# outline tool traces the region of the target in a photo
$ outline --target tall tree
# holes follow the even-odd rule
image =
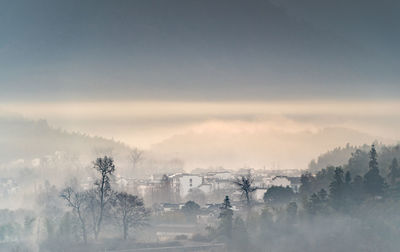
[[[256,189],[257,191],[257,187],[254,186],[254,179],[251,174],[250,171],[246,176],[242,176],[238,178],[234,181],[234,183],[237,187],[240,192],[242,193],[242,198],[244,195],[246,202],[247,208],[250,209],[251,207],[251,195]]]
[[[100,177],[95,183],[96,187],[96,191],[98,198],[99,203],[98,206],[98,210],[99,212],[97,220],[94,224],[95,239],[97,240],[100,232],[105,210],[109,203],[112,195],[112,191],[110,183],[110,176],[114,173],[115,169],[114,160],[110,157],[105,156],[102,158],[97,158],[94,164],[94,168],[100,173]]]
[[[364,184],[363,179],[360,175],[356,175],[358,176],[355,176],[352,183],[351,184],[351,191],[350,196],[352,201],[356,204],[358,204],[362,202],[364,198]]]
[[[397,159],[395,157],[392,161],[391,165],[389,167],[389,171],[388,178],[392,186],[396,184],[397,181],[400,176],[400,171]]]
[[[301,185],[299,190],[301,195],[304,197],[305,197],[312,193],[312,183],[314,179],[313,175],[311,173],[307,172],[301,175],[301,177],[300,182],[301,180]]]
[[[330,194],[330,198],[332,207],[337,209],[341,207],[342,207],[344,199],[345,188],[344,175],[343,169],[341,167],[337,167],[335,170],[335,174],[333,179],[329,187]]]
[[[350,171],[347,171],[345,174],[345,184],[349,185],[351,182],[351,175]]]
[[[219,217],[221,221],[219,227],[219,229],[220,233],[228,238],[232,238],[233,218],[233,212],[231,208],[232,208],[230,201],[229,196],[226,196],[222,205],[221,210]]]
[[[384,186],[384,179],[380,176],[377,158],[377,153],[374,145],[372,145],[370,153],[369,169],[367,173],[364,176],[364,181],[365,191],[369,194],[373,196],[377,196],[382,195]]]
[[[367,165],[368,167],[368,153],[365,151],[358,149],[353,153],[352,153],[347,165],[347,169],[353,174],[353,176],[361,175],[361,176],[367,172],[368,170]]]
[[[82,233],[82,238],[85,244],[87,243],[87,227],[86,220],[84,214],[85,209],[85,205],[87,198],[85,194],[80,192],[76,192],[72,187],[68,187],[61,191],[60,197],[66,200],[68,206],[72,208],[73,212],[78,218],[80,225]]]
[[[142,199],[137,196],[129,194],[125,192],[121,192],[116,194],[112,201],[112,212],[123,229],[123,238],[125,241],[128,237],[129,231],[130,228],[139,227],[146,225],[148,221],[148,217],[150,213],[145,207]]]

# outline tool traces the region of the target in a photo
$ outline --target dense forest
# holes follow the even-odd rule
[[[376,148],[373,144],[369,152],[358,149],[354,152],[346,165],[335,167],[330,166],[314,174],[307,172],[301,176],[301,186],[298,193],[294,193],[290,188],[278,187],[271,187],[264,196],[266,207],[260,214],[249,213],[246,224],[241,227],[239,219],[226,221],[228,226],[234,225],[238,231],[231,240],[233,248],[239,248],[245,244],[242,251],[247,247],[255,246],[253,251],[393,251],[397,251],[399,244],[398,240],[400,219],[398,214],[400,194],[400,171],[397,159],[400,155],[399,146],[389,147],[381,146],[379,157]],[[232,236],[228,232],[226,236]]]

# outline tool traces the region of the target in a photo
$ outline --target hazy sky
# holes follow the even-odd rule
[[[4,101],[81,100],[190,100],[264,100],[324,98],[342,98],[395,99],[400,89],[398,84],[399,70],[399,1],[344,0],[330,1],[306,0],[274,0],[273,4],[265,0],[248,1],[226,0],[213,0],[121,1],[89,0],[85,1],[29,0],[3,0],[0,5],[0,98]]]
[[[330,127],[343,127],[365,132],[368,136],[349,133],[339,140],[336,132],[323,135],[303,162],[302,169],[309,159],[329,148],[347,143],[347,136],[358,144],[379,137],[393,141],[400,140],[399,121],[400,33],[400,2],[393,0],[338,0],[332,1],[310,0],[259,0],[249,1],[227,0],[90,0],[82,1],[34,0],[2,0],[0,6],[0,112],[20,114],[28,118],[48,120],[52,126],[117,139],[134,146],[149,148],[154,144],[175,142],[177,148],[184,148],[180,137],[184,136],[196,146],[198,133],[222,136],[227,133],[226,144],[215,148],[229,148],[231,137],[246,137],[250,153],[266,147],[256,145],[258,133],[262,142],[272,138],[270,145],[296,137],[296,146],[291,150],[301,150],[311,139],[299,137]],[[282,153],[267,160],[279,160],[290,155],[282,145]],[[247,159],[256,159],[268,155],[265,151]],[[219,157],[231,159],[230,153]]]

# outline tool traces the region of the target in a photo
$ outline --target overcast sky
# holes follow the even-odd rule
[[[398,1],[344,0],[329,1],[311,0],[299,1],[295,0],[253,1],[221,0],[108,1],[100,0],[87,1],[27,0],[2,0],[0,7],[0,100],[9,102],[22,101],[151,100],[214,100],[267,100],[328,98],[333,99],[396,99],[400,90],[398,83],[400,72],[399,6]]]

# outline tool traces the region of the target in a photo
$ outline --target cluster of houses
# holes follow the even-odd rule
[[[170,174],[156,174],[147,179],[133,179],[117,176],[115,183],[120,189],[138,195],[144,199],[146,203],[152,205],[156,203],[161,204],[166,204],[165,211],[169,211],[170,204],[182,204],[188,200],[203,201],[203,206],[207,203],[217,203],[223,200],[224,195],[229,195],[233,201],[240,201],[241,194],[233,182],[237,178],[248,174],[248,170],[244,173],[227,171],[213,172],[208,172],[201,174],[184,173]],[[270,173],[252,172],[252,176],[254,180],[254,185],[257,189],[253,195],[253,199],[259,202],[263,201],[264,193],[272,186],[280,186],[292,188],[295,193],[299,190],[300,180],[300,176],[275,175]],[[222,195],[220,199],[213,199],[217,195]],[[281,173],[285,173],[283,170]]]
[[[153,215],[158,216],[167,216],[182,213],[186,202],[190,200],[194,201],[200,205],[200,209],[196,212],[194,223],[159,223],[153,226],[153,232],[157,237],[158,240],[164,241],[177,239],[179,237],[186,237],[191,238],[194,234],[204,233],[207,227],[217,227],[223,200],[225,195],[229,195],[231,200],[232,210],[239,215],[245,214],[241,192],[237,190],[237,186],[233,182],[236,178],[248,174],[248,171],[242,172],[220,171],[222,172],[209,172],[201,174],[183,173],[164,175],[154,175],[146,180],[137,180],[118,177],[115,183],[123,189],[135,193],[145,199],[147,205],[153,208]],[[254,185],[257,189],[253,194],[254,209],[261,211],[265,206],[263,202],[264,193],[272,186],[278,186],[291,187],[296,193],[300,186],[300,171],[298,174],[284,174],[284,172],[280,171],[282,175],[268,173],[254,172],[251,173],[254,180]]]

